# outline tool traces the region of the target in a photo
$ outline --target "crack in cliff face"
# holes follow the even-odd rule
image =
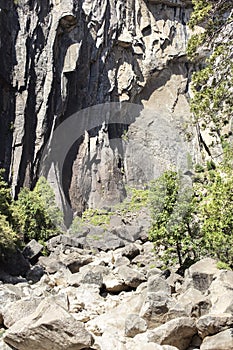
[[[8,40],[15,52],[16,60],[10,59],[8,82],[17,88],[17,94],[10,92],[11,98],[15,100],[15,112],[10,103],[5,109],[9,121],[10,115],[15,115],[13,137],[2,141],[1,160],[10,148],[9,139],[17,147],[4,164],[10,169],[9,158],[12,160],[12,181],[17,193],[23,184],[32,185],[37,176],[42,152],[54,129],[70,116],[87,107],[110,101],[138,103],[154,111],[148,119],[137,114],[131,124],[137,120],[136,126],[123,122],[124,127],[117,125],[111,127],[99,125],[80,139],[67,156],[66,165],[67,172],[63,173],[66,195],[73,208],[79,213],[88,206],[105,206],[120,200],[125,196],[124,183],[136,184],[148,180],[154,175],[150,169],[143,180],[136,164],[132,165],[129,152],[135,152],[135,163],[140,161],[139,151],[134,150],[133,144],[144,143],[143,136],[147,145],[147,152],[155,154],[150,161],[159,164],[153,135],[154,131],[151,120],[156,120],[159,115],[168,120],[177,120],[181,123],[190,118],[186,92],[188,74],[185,53],[189,32],[187,24],[191,11],[190,1],[103,0],[99,1],[49,0],[35,0],[26,2],[19,1],[15,9],[14,28],[17,28],[17,15],[19,22],[19,30],[5,38],[5,47]],[[159,165],[156,174],[164,170],[164,166]],[[171,159],[174,155],[170,145],[164,145],[170,149]],[[115,139],[120,140],[117,145],[113,144],[113,134]],[[121,140],[127,132],[129,140]],[[194,150],[196,146],[194,141],[190,147]],[[5,92],[7,102],[10,94]],[[7,61],[2,54],[5,67]],[[147,136],[141,131],[147,129]],[[12,36],[17,38],[15,45]]]

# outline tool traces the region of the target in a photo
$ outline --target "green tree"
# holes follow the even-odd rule
[[[198,206],[198,214],[201,230],[201,234],[203,238],[202,245],[202,249],[205,254],[214,257],[227,264],[233,267],[233,190],[233,182],[232,151],[232,146],[224,150],[224,161],[215,169],[206,170],[204,174],[204,182],[197,185],[196,192],[200,198]]]
[[[12,200],[11,192],[9,187],[3,177],[4,173],[4,169],[0,169],[0,214],[4,215],[9,219],[11,216],[11,210],[10,208]]]
[[[15,248],[15,245],[17,241],[17,236],[15,233],[7,220],[6,216],[0,214],[0,262],[4,256],[5,253],[11,250],[12,252]]]
[[[56,205],[55,200],[55,196],[51,188],[45,178],[41,177],[38,181],[33,191],[31,191],[27,188],[23,188],[19,193],[18,200],[14,202],[12,207],[13,211],[15,229],[19,231],[23,236],[24,241],[27,242],[32,239],[44,241],[55,235],[56,235],[62,232],[62,214]]]
[[[194,34],[189,41],[187,50],[188,56],[196,65],[196,71],[192,77],[192,88],[194,95],[191,101],[191,109],[194,115],[196,121],[201,121],[207,124],[213,121],[212,130],[220,133],[221,127],[229,122],[233,112],[232,96],[233,74],[233,63],[232,59],[233,41],[232,23],[233,19],[233,5],[232,1],[221,0],[217,1],[211,0],[193,0],[194,10],[191,16],[189,24],[192,29],[196,25],[203,26],[204,32],[200,34]],[[203,52],[207,53],[203,57]]]
[[[177,172],[170,170],[164,173],[160,178],[152,182],[150,189],[149,196],[151,210],[152,224],[149,234],[149,238],[155,243],[155,248],[159,249],[161,245],[165,249],[162,258],[167,265],[171,262],[173,256],[179,263],[181,267],[190,256],[196,259],[198,252],[196,248],[197,242],[197,228],[193,221],[194,206],[193,197],[193,191],[190,186],[186,186]]]

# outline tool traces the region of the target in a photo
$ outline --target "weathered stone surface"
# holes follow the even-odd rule
[[[228,328],[232,328],[233,326],[233,316],[230,314],[208,314],[199,318],[196,324],[198,331],[199,335],[203,338],[207,336],[213,335],[217,333],[221,332]]]
[[[139,256],[140,251],[137,245],[133,244],[129,244],[124,248],[123,248],[122,252],[122,256],[125,257],[126,257],[131,260],[137,256],[138,254]]]
[[[182,317],[170,321],[148,333],[148,340],[163,345],[172,345],[176,347],[181,350],[185,350],[191,342],[192,338],[197,331],[196,329],[195,322],[192,318]]]
[[[147,320],[147,321],[150,326],[151,327],[155,327],[161,324],[166,322],[169,309],[173,304],[171,299],[168,295],[163,293],[164,292],[159,292],[155,293],[147,293],[147,295],[140,311],[140,316]]]
[[[83,349],[91,346],[93,342],[92,336],[86,331],[84,326],[81,322],[77,321],[62,308],[54,304],[53,305],[49,304],[45,301],[40,304],[34,313],[27,317],[22,319],[14,324],[10,329],[8,329],[4,335],[4,341],[20,350],[32,349],[37,350],[51,350],[55,348],[59,350],[66,349]]]
[[[219,274],[220,271],[217,269],[216,265],[216,261],[210,258],[205,258],[207,259],[203,259],[196,263],[191,266],[185,273],[185,287],[193,286],[194,288],[199,290],[203,292],[207,290],[210,286],[213,280],[214,276]]]
[[[200,350],[232,350],[233,348],[233,328],[230,328],[215,335],[206,337],[203,342],[200,348]]]
[[[133,288],[137,288],[140,284],[146,280],[145,276],[141,273],[138,272],[131,268],[127,266],[120,266],[115,270],[115,274],[119,276],[119,278],[123,280],[126,286]]]
[[[233,271],[219,271],[219,273],[217,277],[212,283],[209,289],[210,293],[209,298],[212,304],[211,313],[233,313],[233,292],[232,288],[233,282]]]
[[[37,261],[40,254],[43,249],[43,245],[42,245],[39,243],[34,239],[33,239],[26,245],[22,252],[25,258],[27,259],[33,264]]]
[[[146,321],[141,318],[137,315],[133,314],[131,314],[126,318],[125,325],[125,335],[128,337],[133,337],[137,334],[145,332],[147,329],[147,325]]]
[[[171,288],[168,282],[163,278],[157,275],[153,276],[151,276],[148,280],[148,293],[154,293],[159,292],[163,293],[167,295],[171,295]]]
[[[180,125],[190,116],[186,95],[189,73],[185,53],[190,30],[187,25],[191,11],[190,3],[181,0],[151,1],[137,0],[133,6],[130,0],[110,2],[103,0],[101,4],[86,0],[80,4],[72,0],[56,0],[55,2],[47,1],[42,10],[38,3],[21,2],[17,5],[3,1],[1,16],[1,27],[6,30],[1,30],[1,48],[2,66],[0,71],[1,77],[1,114],[7,120],[0,124],[4,135],[1,139],[0,161],[11,171],[13,186],[16,191],[24,184],[29,184],[38,172],[40,157],[50,134],[50,142],[54,133],[56,123],[87,107],[110,101],[127,101],[152,107],[153,113],[152,121],[136,113],[132,121],[125,114],[113,130],[106,125],[102,127],[105,117],[92,126],[93,117],[79,118],[80,137],[76,149],[72,149],[73,154],[68,157],[65,175],[65,193],[69,194],[73,210],[81,214],[84,208],[110,206],[123,199],[125,195],[124,182],[135,184],[151,179],[163,171],[166,163],[171,164],[177,156],[178,142],[174,136],[172,144],[162,152],[163,135],[160,135],[160,142],[152,136],[157,127],[154,122],[157,118],[154,111],[158,111],[158,117],[164,116],[165,120],[178,120]],[[52,180],[60,204],[65,197],[61,195],[62,185],[56,180],[61,177],[60,170],[55,164]],[[139,124],[129,132],[129,143],[124,143],[121,137],[125,126],[132,125],[138,116]],[[187,145],[191,152],[198,149],[193,140],[193,145]],[[152,156],[152,163],[145,155],[144,149]],[[113,139],[120,140],[115,148],[112,144]],[[9,133],[10,123],[15,125]],[[87,128],[81,128],[87,122]],[[84,132],[91,129],[90,134]],[[12,154],[8,151],[12,146]],[[28,23],[28,18],[34,19]]]
[[[35,299],[24,300],[20,300],[10,303],[8,303],[6,308],[4,308],[3,315],[3,319],[4,325],[8,328],[18,321],[19,321],[25,317],[26,317],[34,312],[40,303],[41,302],[41,298],[33,298]]]

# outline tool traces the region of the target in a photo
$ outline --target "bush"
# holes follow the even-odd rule
[[[27,242],[33,239],[44,241],[62,232],[62,214],[55,202],[55,196],[51,188],[45,178],[41,177],[38,181],[33,191],[26,188],[24,188],[19,192],[18,200],[13,203],[12,207],[14,219],[14,226],[23,236],[24,241]]]
[[[6,252],[10,251],[15,249],[15,245],[17,238],[17,237],[15,233],[7,220],[6,216],[0,214],[0,259],[1,261]]]
[[[171,170],[166,172],[159,178],[152,182],[149,195],[151,211],[152,223],[149,233],[149,237],[154,243],[157,250],[162,246],[164,248],[164,252],[162,258],[167,266],[171,262],[172,258],[182,266],[186,260],[192,257],[196,258],[198,254],[198,250],[196,249],[197,229],[193,222],[194,202],[192,188],[185,186],[177,172]]]

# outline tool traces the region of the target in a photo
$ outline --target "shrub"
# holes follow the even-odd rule
[[[55,196],[51,188],[45,178],[41,177],[38,181],[33,191],[26,188],[24,188],[19,192],[18,200],[13,203],[12,207],[14,219],[14,226],[23,236],[25,243],[33,239],[44,241],[53,236],[62,232],[62,214],[56,205],[55,200]]]
[[[198,254],[196,247],[196,228],[193,222],[194,205],[192,188],[184,186],[181,178],[176,171],[168,170],[159,178],[152,182],[149,193],[152,221],[152,225],[149,233],[149,237],[154,243],[158,251],[161,246],[165,248],[162,258],[166,265],[170,263],[172,259],[179,262],[180,266],[192,255],[195,259]]]

